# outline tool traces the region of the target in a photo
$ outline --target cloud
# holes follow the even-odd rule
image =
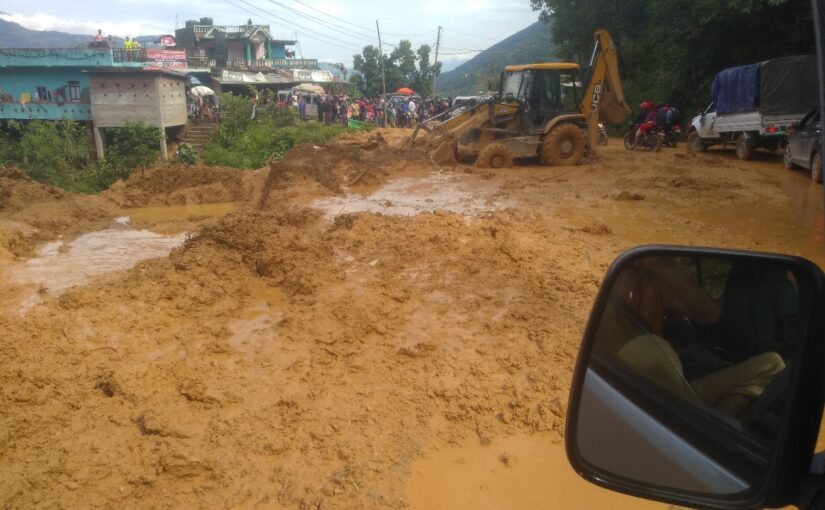
[[[18,24],[32,30],[52,30],[76,34],[95,34],[99,28],[105,33],[120,36],[155,35],[169,32],[172,27],[149,21],[85,21],[68,19],[40,13],[31,15],[13,14],[0,14],[0,19]]]

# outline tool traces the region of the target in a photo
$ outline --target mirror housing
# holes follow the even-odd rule
[[[821,367],[825,356],[825,332],[821,312],[825,303],[825,279],[820,268],[807,260],[796,257],[727,250],[662,246],[636,247],[617,258],[608,271],[591,312],[575,368],[568,407],[565,442],[569,463],[581,476],[592,483],[630,495],[695,508],[731,509],[753,508],[794,503],[801,485],[811,478],[809,471],[825,398],[825,374]],[[634,267],[647,269],[649,261],[694,260],[709,267],[709,275],[723,265],[728,272],[718,279],[718,301],[734,302],[733,297],[723,297],[724,288],[733,287],[733,267],[780,268],[797,289],[798,322],[792,347],[782,354],[780,365],[749,407],[729,416],[710,404],[699,400],[698,378],[688,381],[688,365],[680,363],[671,340],[645,333],[624,344],[617,357],[605,356],[603,324]],[[636,352],[673,352],[659,358],[677,367],[685,388],[666,384],[661,377],[644,374],[639,365],[628,364],[622,356],[641,346]],[[744,417],[757,415],[750,412],[769,396],[774,399],[769,429],[755,439],[749,434],[753,427]],[[724,306],[721,315],[707,318],[721,321],[725,316]],[[776,353],[761,353],[771,359],[780,359]]]

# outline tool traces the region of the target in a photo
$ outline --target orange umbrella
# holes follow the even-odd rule
[[[410,88],[406,87],[402,87],[397,90],[397,94],[406,95],[413,95],[416,93]]]

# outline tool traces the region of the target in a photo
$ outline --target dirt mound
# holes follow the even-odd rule
[[[0,424],[0,441],[14,445],[3,458],[6,475],[0,483],[0,506],[17,506],[25,501],[61,501],[68,505],[110,506],[126,500],[148,506],[239,506],[254,492],[257,502],[291,508],[401,508],[404,495],[403,480],[423,447],[473,437],[486,444],[498,435],[537,430],[558,436],[562,427],[564,392],[577,343],[557,340],[583,316],[578,304],[596,291],[586,274],[561,268],[539,245],[523,245],[523,239],[552,236],[541,218],[502,213],[472,224],[453,214],[426,214],[408,219],[357,213],[327,224],[314,212],[294,207],[273,212],[234,213],[204,227],[168,258],[146,262],[124,274],[51,298],[24,318],[15,318],[0,358],[0,404],[7,410]],[[32,478],[50,483],[25,484]],[[51,451],[65,451],[56,461]]]
[[[52,239],[60,235],[72,235],[102,227],[110,223],[118,213],[117,209],[99,197],[69,193],[58,188],[33,181],[18,170],[10,168],[0,169],[0,257],[29,255],[37,242]]]
[[[198,254],[208,253],[217,247],[232,250],[255,276],[267,279],[271,284],[279,286],[289,296],[314,294],[317,287],[316,279],[323,266],[329,267],[332,257],[332,249],[319,241],[315,236],[307,235],[311,225],[320,218],[321,214],[313,210],[298,208],[273,212],[252,212],[228,215],[203,228],[189,239],[180,251],[172,256],[177,267],[184,267],[210,265],[209,257],[199,258]]]
[[[126,181],[119,181],[100,195],[121,207],[133,207],[198,204],[241,201],[248,200],[253,193],[256,179],[263,179],[258,173],[239,169],[219,167],[174,165],[135,172]]]
[[[424,155],[412,153],[390,146],[381,134],[377,133],[366,138],[362,135],[351,135],[339,138],[334,142],[321,146],[305,144],[292,148],[282,160],[271,162],[269,175],[264,188],[264,199],[274,190],[283,190],[303,180],[319,185],[328,192],[339,194],[343,192],[344,187],[363,185],[378,185],[384,182],[390,174],[409,168],[427,168],[431,166]]]

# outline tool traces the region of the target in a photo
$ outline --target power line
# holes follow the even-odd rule
[[[237,4],[230,0],[223,0],[227,3],[235,7],[255,16],[261,16],[266,20],[276,25],[292,30],[295,27],[272,20],[265,15],[273,15],[267,11],[250,3],[245,0],[236,0],[266,14],[263,16],[259,13],[251,11],[247,8]],[[357,46],[352,43],[335,39],[330,37],[329,39],[342,42],[345,46],[331,42],[322,34],[308,29],[307,31],[323,36],[321,37],[315,37],[305,34],[308,38],[331,45],[332,46],[349,51],[358,50]],[[279,19],[284,19],[276,16],[275,17]]]
[[[358,33],[354,33],[353,31],[326,21],[314,16],[302,12],[286,5],[275,0],[268,0],[268,1],[293,13],[301,17],[315,22],[329,29],[347,36],[349,37],[373,42],[374,39]]]
[[[352,23],[346,20],[323,11],[305,3],[300,0],[293,0],[297,3],[312,10],[343,23],[362,30],[371,34],[373,29]],[[384,32],[384,34],[400,37],[414,37],[434,33],[433,29],[427,31],[414,34],[404,34],[388,32]]]

